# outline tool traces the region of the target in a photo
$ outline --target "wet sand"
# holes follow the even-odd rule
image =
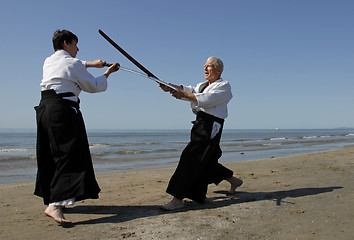
[[[235,172],[236,176],[244,180],[243,184],[234,195],[226,195],[230,185],[225,181],[218,186],[210,185],[208,192],[209,202],[202,205],[189,201],[184,209],[171,212],[161,211],[158,207],[172,198],[165,192],[169,179],[175,168],[160,168],[128,171],[96,175],[102,191],[98,200],[88,200],[82,201],[65,210],[65,216],[74,223],[65,227],[59,226],[50,218],[45,216],[42,199],[33,195],[34,183],[0,184],[0,239],[34,239],[38,240],[59,239],[197,239],[339,239],[354,239],[354,146],[338,150],[300,155],[223,164]]]

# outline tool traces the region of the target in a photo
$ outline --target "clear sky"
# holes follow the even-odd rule
[[[108,62],[118,62],[124,67],[139,70],[104,39],[97,31],[101,29],[144,66],[160,78],[176,84],[194,85],[204,80],[203,67],[208,56],[216,56],[224,61],[225,69],[222,77],[230,82],[234,97],[229,104],[229,116],[224,126],[228,129],[318,128],[354,127],[354,0],[206,0],[167,0],[58,1],[46,0],[40,1],[14,0],[2,2],[0,10],[1,41],[0,48],[1,55],[0,62],[1,71],[0,86],[0,128],[35,128],[35,113],[33,108],[40,100],[40,85],[43,60],[53,53],[51,38],[55,29],[67,29],[78,35],[79,59],[88,60],[102,59]],[[130,73],[120,71],[109,76],[109,85],[106,92],[93,94],[81,92],[81,108],[88,129],[190,129],[193,118],[188,102],[175,99],[168,94],[161,91],[153,81]],[[103,73],[105,69],[88,69],[96,77]]]

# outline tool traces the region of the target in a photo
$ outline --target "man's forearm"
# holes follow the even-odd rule
[[[190,93],[192,92],[182,91],[184,96],[184,98],[185,98],[193,102],[198,103],[198,101],[195,95],[196,94]]]

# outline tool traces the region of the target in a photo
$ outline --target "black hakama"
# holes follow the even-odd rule
[[[42,91],[42,97],[39,106],[35,107],[37,123],[37,159],[38,169],[34,194],[43,198],[44,204],[61,201],[73,198],[77,201],[90,198],[97,199],[100,189],[95,178],[92,161],[89,148],[86,131],[82,115],[79,109],[79,103],[61,98],[74,95],[71,93],[57,94],[52,90]]]
[[[166,192],[179,199],[189,198],[200,203],[203,203],[206,197],[208,183],[209,184],[213,183],[217,185],[223,180],[229,179],[233,176],[233,172],[220,164],[218,161],[222,154],[220,146],[220,141],[224,120],[203,112],[198,112],[197,114],[196,121],[191,122],[194,124],[191,133],[190,141],[182,153],[180,159],[179,163],[172,177],[171,178]],[[211,133],[214,122],[217,122],[221,124],[221,128],[215,137],[211,139]]]

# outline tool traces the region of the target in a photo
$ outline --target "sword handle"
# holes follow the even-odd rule
[[[119,62],[118,64],[117,62],[115,68],[116,71],[119,70],[120,66]],[[115,63],[106,63],[102,66],[106,66],[109,67],[113,64]]]

